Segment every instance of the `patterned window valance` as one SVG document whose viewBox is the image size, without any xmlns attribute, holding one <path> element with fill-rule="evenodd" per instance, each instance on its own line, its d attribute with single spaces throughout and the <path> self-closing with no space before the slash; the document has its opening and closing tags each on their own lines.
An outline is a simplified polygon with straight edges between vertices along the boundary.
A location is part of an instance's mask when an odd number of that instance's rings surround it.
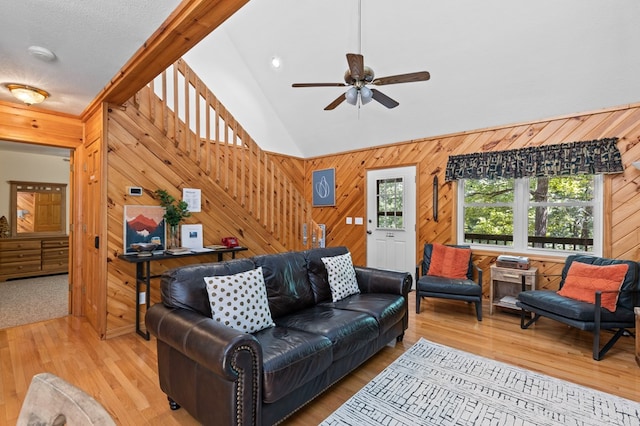
<svg viewBox="0 0 640 426">
<path fill-rule="evenodd" d="M 461 179 L 489 179 L 514 178 L 571 175 L 619 173 L 623 171 L 621 155 L 616 145 L 618 138 L 607 138 L 598 140 L 575 142 L 536 147 L 530 147 L 505 151 L 488 152 L 450 156 L 447 165 L 445 176 L 446 182 Z"/>
</svg>

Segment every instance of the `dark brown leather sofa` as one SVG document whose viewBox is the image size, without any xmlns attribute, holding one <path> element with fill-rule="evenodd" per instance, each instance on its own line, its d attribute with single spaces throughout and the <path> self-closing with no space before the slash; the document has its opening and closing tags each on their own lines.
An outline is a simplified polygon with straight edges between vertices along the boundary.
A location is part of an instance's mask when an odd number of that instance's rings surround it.
<svg viewBox="0 0 640 426">
<path fill-rule="evenodd" d="M 322 258 L 347 253 L 345 246 L 259 256 L 222 262 L 187 266 L 164 272 L 161 282 L 162 302 L 151 307 L 146 316 L 146 325 L 151 334 L 157 338 L 160 387 L 168 396 L 173 409 L 181 406 L 204 425 L 271 425 L 281 421 L 360 365 L 390 342 L 401 340 L 408 325 L 408 295 L 412 281 L 411 274 L 360 267 L 355 267 L 360 293 L 333 303 Z M 251 334 L 243 333 L 219 324 L 212 320 L 203 276 L 230 275 L 262 266 L 272 316 L 276 326 Z"/>
</svg>

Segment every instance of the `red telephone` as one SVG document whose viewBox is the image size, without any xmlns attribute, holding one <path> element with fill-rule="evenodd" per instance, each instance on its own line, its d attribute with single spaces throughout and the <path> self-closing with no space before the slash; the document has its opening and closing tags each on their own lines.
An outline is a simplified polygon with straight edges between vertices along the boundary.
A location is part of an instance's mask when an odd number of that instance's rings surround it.
<svg viewBox="0 0 640 426">
<path fill-rule="evenodd" d="M 236 247 L 239 245 L 236 237 L 231 236 L 229 237 L 223 237 L 222 240 L 222 245 L 226 246 L 227 248 L 231 248 Z"/>
</svg>

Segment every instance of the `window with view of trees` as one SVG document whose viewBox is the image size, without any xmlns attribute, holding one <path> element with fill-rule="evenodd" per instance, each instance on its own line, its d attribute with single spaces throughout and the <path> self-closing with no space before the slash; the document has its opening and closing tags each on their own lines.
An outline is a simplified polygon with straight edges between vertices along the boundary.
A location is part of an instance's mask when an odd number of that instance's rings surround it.
<svg viewBox="0 0 640 426">
<path fill-rule="evenodd" d="M 400 178 L 382 179 L 376 181 L 377 189 L 377 227 L 385 229 L 404 229 L 403 213 L 404 207 L 404 191 L 403 178 L 399 177 Z"/>
<path fill-rule="evenodd" d="M 600 255 L 601 249 L 601 185 L 602 179 L 601 175 L 577 175 L 573 176 L 561 176 L 494 180 L 486 179 L 460 179 L 459 202 L 459 241 L 486 246 L 499 246 L 502 250 L 509 249 L 519 252 L 549 251 L 556 252 L 587 252 Z"/>
</svg>

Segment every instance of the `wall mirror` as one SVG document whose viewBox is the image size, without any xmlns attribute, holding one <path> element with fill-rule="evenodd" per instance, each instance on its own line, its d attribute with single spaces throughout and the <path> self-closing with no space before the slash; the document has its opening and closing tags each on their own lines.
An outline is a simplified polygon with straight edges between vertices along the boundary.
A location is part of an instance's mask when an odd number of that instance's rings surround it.
<svg viewBox="0 0 640 426">
<path fill-rule="evenodd" d="M 10 191 L 11 236 L 23 236 L 49 234 L 66 234 L 66 184 L 33 182 L 9 181 Z"/>
</svg>

